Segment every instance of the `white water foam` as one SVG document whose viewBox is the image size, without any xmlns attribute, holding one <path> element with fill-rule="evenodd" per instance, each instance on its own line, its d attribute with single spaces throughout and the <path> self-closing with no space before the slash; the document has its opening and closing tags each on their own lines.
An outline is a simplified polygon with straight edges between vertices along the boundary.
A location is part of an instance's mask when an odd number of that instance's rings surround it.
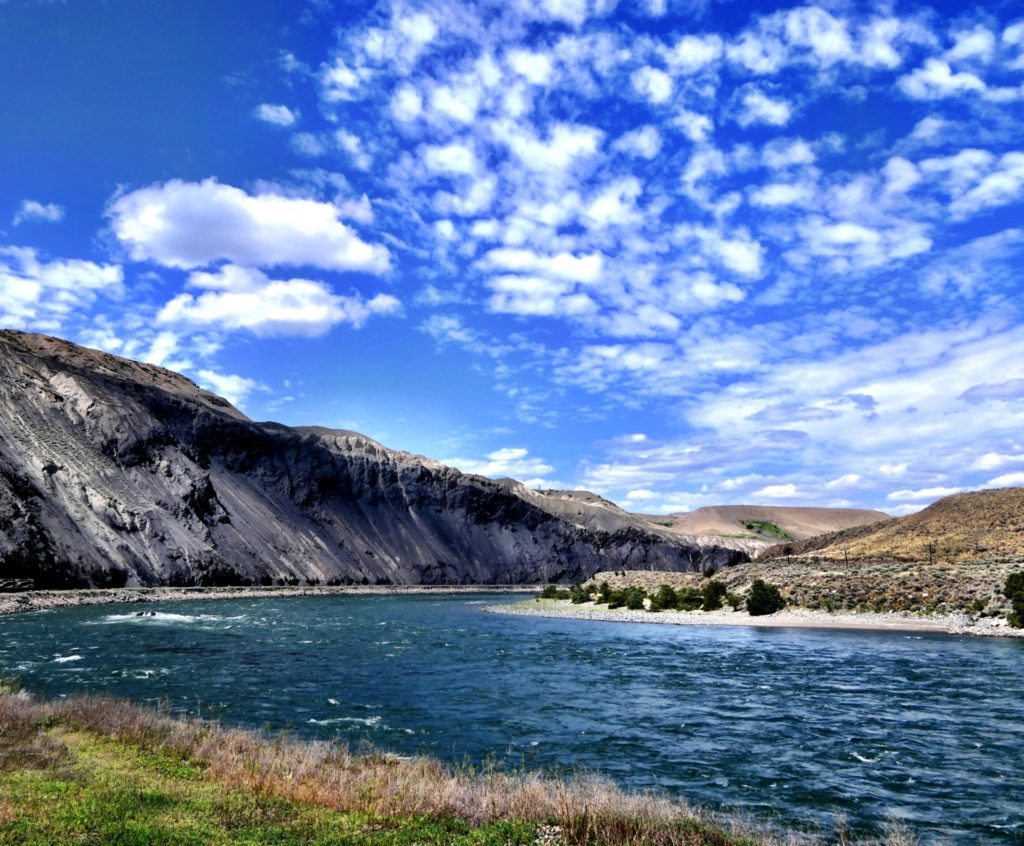
<svg viewBox="0 0 1024 846">
<path fill-rule="evenodd" d="M 344 717 L 327 719 L 323 720 L 311 719 L 308 722 L 312 724 L 323 725 L 328 725 L 345 723 L 358 724 L 364 725 L 368 727 L 376 727 L 381 726 L 381 716 L 366 717 L 368 718 L 350 717 Z"/>
<path fill-rule="evenodd" d="M 240 621 L 246 619 L 244 615 L 227 617 L 215 615 L 191 615 L 166 612 L 139 611 L 127 614 L 116 614 L 106 615 L 99 623 L 104 624 L 133 623 L 191 624 L 196 623 L 211 623 L 235 621 Z"/>
<path fill-rule="evenodd" d="M 58 663 L 60 664 L 72 662 L 79 661 L 83 660 L 82 655 L 73 654 L 66 656 L 59 656 L 54 659 L 54 663 Z"/>
</svg>

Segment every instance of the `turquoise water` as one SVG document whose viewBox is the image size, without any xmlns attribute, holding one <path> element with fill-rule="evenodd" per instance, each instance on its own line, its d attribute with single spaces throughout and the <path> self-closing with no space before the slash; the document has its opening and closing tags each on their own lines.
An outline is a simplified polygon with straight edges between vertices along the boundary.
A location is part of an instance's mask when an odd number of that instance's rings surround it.
<svg viewBox="0 0 1024 846">
<path fill-rule="evenodd" d="M 141 617 L 125 606 L 90 607 L 0 618 L 0 675 L 18 675 L 27 689 L 51 696 L 90 691 L 150 702 L 166 700 L 177 710 L 247 726 L 287 728 L 303 736 L 371 743 L 400 754 L 424 752 L 453 762 L 491 757 L 518 766 L 590 769 L 629 787 L 656 787 L 702 805 L 743 810 L 768 822 L 832 829 L 835 811 L 845 814 L 855 830 L 871 834 L 886 817 L 904 820 L 927 843 L 1024 843 L 1024 643 L 974 638 L 818 630 L 679 627 L 530 618 L 484 613 L 482 605 L 522 598 L 435 595 L 292 598 L 143 605 L 158 615 Z"/>
</svg>

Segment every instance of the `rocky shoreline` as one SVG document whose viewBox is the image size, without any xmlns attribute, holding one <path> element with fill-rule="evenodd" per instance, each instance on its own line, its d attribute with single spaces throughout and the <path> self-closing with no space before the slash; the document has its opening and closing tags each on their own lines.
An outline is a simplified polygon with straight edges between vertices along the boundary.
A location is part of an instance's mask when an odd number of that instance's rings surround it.
<svg viewBox="0 0 1024 846">
<path fill-rule="evenodd" d="M 531 585 L 387 585 L 383 586 L 294 586 L 256 587 L 221 587 L 217 588 L 189 587 L 124 588 L 56 591 L 33 591 L 22 593 L 0 594 L 0 615 L 102 604 L 132 604 L 181 601 L 351 595 L 447 594 L 512 593 L 535 593 L 541 588 Z"/>
<path fill-rule="evenodd" d="M 983 617 L 967 614 L 918 616 L 894 612 L 832 613 L 807 609 L 789 609 L 766 616 L 752 617 L 742 612 L 734 612 L 728 609 L 710 612 L 698 611 L 689 612 L 669 611 L 653 613 L 622 608 L 613 610 L 592 605 L 573 605 L 567 600 L 543 600 L 488 607 L 484 610 L 495 613 L 592 621 L 673 625 L 730 626 L 772 628 L 806 628 L 873 631 L 881 631 L 1024 638 L 1024 629 L 1011 629 L 1004 619 Z"/>
</svg>

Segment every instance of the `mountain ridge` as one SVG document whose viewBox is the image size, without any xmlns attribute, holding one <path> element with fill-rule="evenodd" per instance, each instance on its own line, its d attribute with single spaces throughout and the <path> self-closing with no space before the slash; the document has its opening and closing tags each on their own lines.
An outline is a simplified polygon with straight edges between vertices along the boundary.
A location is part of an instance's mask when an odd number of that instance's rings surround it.
<svg viewBox="0 0 1024 846">
<path fill-rule="evenodd" d="M 689 570 L 726 566 L 747 559 L 744 552 L 719 544 L 697 544 L 621 511 L 604 521 L 515 482 L 468 475 L 433 460 L 390 449 L 354 431 L 254 422 L 226 401 L 177 373 L 45 336 L 0 330 L 0 576 L 33 578 L 40 587 L 68 587 L 179 584 L 370 583 L 513 583 L 585 578 L 599 570 L 622 568 Z"/>
</svg>

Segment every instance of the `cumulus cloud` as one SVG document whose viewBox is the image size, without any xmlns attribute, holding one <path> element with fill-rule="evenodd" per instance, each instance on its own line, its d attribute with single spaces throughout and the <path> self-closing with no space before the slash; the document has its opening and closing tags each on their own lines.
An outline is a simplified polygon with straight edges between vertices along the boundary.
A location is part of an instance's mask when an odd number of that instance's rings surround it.
<svg viewBox="0 0 1024 846">
<path fill-rule="evenodd" d="M 760 124 L 774 126 L 783 126 L 790 121 L 793 111 L 791 104 L 785 100 L 772 98 L 760 89 L 750 88 L 741 95 L 740 108 L 736 117 L 736 122 L 743 127 Z"/>
<path fill-rule="evenodd" d="M 173 268 L 194 269 L 221 260 L 252 266 L 311 266 L 334 270 L 357 270 L 380 274 L 390 269 L 390 253 L 384 246 L 367 243 L 340 219 L 339 209 L 330 203 L 269 193 L 253 195 L 211 179 L 198 183 L 175 180 L 139 189 L 115 198 L 106 210 L 113 232 L 135 261 L 150 261 Z"/>
<path fill-rule="evenodd" d="M 22 201 L 18 210 L 11 221 L 15 226 L 24 222 L 37 221 L 55 223 L 63 219 L 65 211 L 62 206 L 52 203 L 41 203 L 34 200 L 27 199 Z"/>
<path fill-rule="evenodd" d="M 300 115 L 297 110 L 293 110 L 284 105 L 261 103 L 254 111 L 254 115 L 257 119 L 276 126 L 283 127 L 289 127 L 296 123 Z"/>
<path fill-rule="evenodd" d="M 226 265 L 213 272 L 195 272 L 190 275 L 188 286 L 203 293 L 181 293 L 164 305 L 157 315 L 157 323 L 197 328 L 213 328 L 230 331 L 246 330 L 260 337 L 291 335 L 308 336 L 322 335 L 335 325 L 344 323 L 358 329 L 373 315 L 394 313 L 401 309 L 399 301 L 389 294 L 378 294 L 368 300 L 357 294 L 337 295 L 325 283 L 301 278 L 274 280 L 257 269 Z"/>
<path fill-rule="evenodd" d="M 531 456 L 528 449 L 520 447 L 506 447 L 494 451 L 486 455 L 484 459 L 452 458 L 444 459 L 442 463 L 455 467 L 465 473 L 493 478 L 513 478 L 519 480 L 529 480 L 534 483 L 541 482 L 542 478 L 530 478 L 547 476 L 554 471 L 554 467 L 542 459 Z"/>
<path fill-rule="evenodd" d="M 26 247 L 0 247 L 0 325 L 45 331 L 58 331 L 68 318 L 87 309 L 100 295 L 119 296 L 122 292 L 124 275 L 121 266 L 113 264 L 98 264 L 90 261 L 55 259 L 47 261 L 34 249 Z"/>
<path fill-rule="evenodd" d="M 196 372 L 200 386 L 205 388 L 225 398 L 234 405 L 242 406 L 249 395 L 256 391 L 267 390 L 266 386 L 257 380 L 233 374 L 227 374 L 208 369 L 201 369 Z"/>
</svg>

